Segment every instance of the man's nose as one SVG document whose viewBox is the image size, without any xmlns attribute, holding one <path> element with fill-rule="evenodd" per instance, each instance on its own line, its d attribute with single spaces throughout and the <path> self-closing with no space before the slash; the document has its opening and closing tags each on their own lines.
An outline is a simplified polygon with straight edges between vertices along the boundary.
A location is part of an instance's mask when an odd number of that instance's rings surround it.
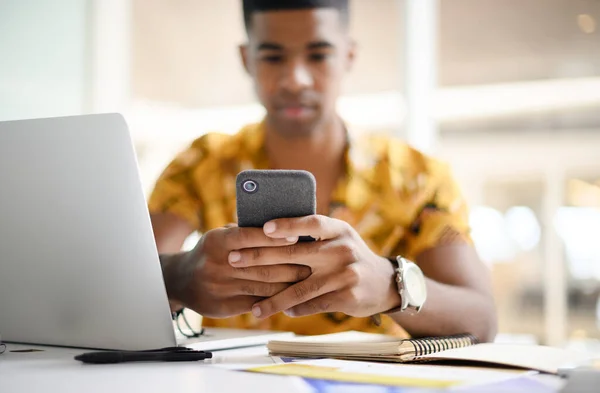
<svg viewBox="0 0 600 393">
<path fill-rule="evenodd" d="M 312 74 L 307 66 L 304 62 L 300 61 L 295 61 L 289 63 L 284 72 L 282 80 L 282 87 L 292 92 L 297 92 L 307 88 L 312 87 L 314 81 Z"/>
</svg>

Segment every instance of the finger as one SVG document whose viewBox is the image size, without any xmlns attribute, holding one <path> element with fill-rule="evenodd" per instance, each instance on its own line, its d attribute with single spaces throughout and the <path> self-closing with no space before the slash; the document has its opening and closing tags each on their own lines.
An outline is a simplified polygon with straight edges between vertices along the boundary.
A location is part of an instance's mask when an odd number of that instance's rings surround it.
<svg viewBox="0 0 600 393">
<path fill-rule="evenodd" d="M 320 215 L 305 216 L 307 217 L 277 219 L 266 223 L 263 228 L 264 233 L 269 237 L 281 239 L 290 238 L 294 238 L 302 236 L 309 236 L 318 240 L 325 240 L 337 238 L 348 231 L 349 225 L 343 221 Z"/>
<path fill-rule="evenodd" d="M 278 247 L 257 248 L 238 250 L 230 252 L 228 258 L 229 263 L 235 267 L 265 266 L 285 264 L 302 265 L 309 266 L 313 268 L 320 264 L 328 262 L 332 260 L 335 249 L 335 245 L 328 241 L 323 242 L 297 243 L 290 245 Z"/>
<path fill-rule="evenodd" d="M 266 236 L 264 232 L 261 228 L 252 228 L 233 227 L 229 228 L 223 228 L 221 229 L 224 240 L 225 246 L 228 250 L 238 250 L 246 248 L 267 247 L 275 247 L 285 245 L 293 244 L 297 242 L 299 238 L 289 237 L 289 239 L 283 238 L 274 238 Z"/>
<path fill-rule="evenodd" d="M 258 301 L 262 300 L 262 297 L 246 296 L 235 296 L 230 298 L 226 301 L 222 301 L 219 307 L 218 313 L 213 313 L 210 315 L 204 315 L 208 317 L 219 318 L 225 318 L 239 315 L 251 312 L 253 305 Z"/>
<path fill-rule="evenodd" d="M 344 303 L 344 300 L 341 291 L 331 292 L 308 301 L 283 312 L 290 317 L 298 317 L 330 312 L 336 312 L 340 311 Z"/>
<path fill-rule="evenodd" d="M 336 283 L 334 278 L 321 277 L 313 275 L 301 282 L 292 285 L 286 289 L 274 296 L 256 303 L 252 308 L 252 313 L 259 318 L 266 318 L 279 312 L 290 309 L 298 305 L 330 292 L 337 290 Z"/>
<path fill-rule="evenodd" d="M 304 280 L 309 277 L 311 273 L 311 269 L 308 266 L 281 264 L 283 265 L 245 267 L 233 269 L 232 278 L 236 278 L 244 280 L 255 281 L 269 283 L 294 283 Z"/>
<path fill-rule="evenodd" d="M 226 292 L 234 296 L 241 295 L 260 297 L 262 298 L 275 296 L 277 294 L 288 288 L 292 284 L 284 283 L 266 283 L 254 281 L 240 280 L 235 280 L 226 286 L 230 289 Z"/>
</svg>

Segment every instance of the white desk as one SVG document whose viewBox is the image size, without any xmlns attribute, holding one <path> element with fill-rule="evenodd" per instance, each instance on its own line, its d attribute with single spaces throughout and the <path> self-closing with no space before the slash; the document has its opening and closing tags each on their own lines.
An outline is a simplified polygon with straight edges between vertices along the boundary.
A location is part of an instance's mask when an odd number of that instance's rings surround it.
<svg viewBox="0 0 600 393">
<path fill-rule="evenodd" d="M 300 378 L 258 374 L 228 370 L 238 365 L 251 363 L 258 365 L 273 364 L 264 347 L 215 352 L 212 360 L 205 362 L 159 363 L 129 363 L 113 365 L 85 365 L 72 358 L 86 350 L 8 344 L 6 353 L 0 356 L 0 393 L 52 393 L 56 392 L 67 393 L 75 392 L 104 393 L 139 392 L 146 393 L 192 393 L 219 392 L 252 393 L 256 392 L 313 393 L 312 389 Z M 558 391 L 564 384 L 559 378 L 545 375 L 532 377 Z M 9 352 L 29 348 L 43 349 L 43 352 L 21 353 Z"/>
<path fill-rule="evenodd" d="M 129 363 L 113 365 L 85 365 L 72 358 L 85 350 L 8 344 L 6 352 L 0 356 L 0 392 L 5 393 L 49 393 L 60 392 L 119 393 L 123 392 L 162 393 L 180 393 L 231 392 L 242 393 L 265 392 L 306 393 L 312 390 L 299 378 L 274 376 L 232 371 L 208 366 L 200 362 L 164 363 Z M 226 367 L 239 363 L 271 364 L 268 357 L 260 358 L 261 353 L 266 355 L 266 348 L 252 348 L 245 350 L 238 350 L 215 352 L 215 358 L 209 362 Z M 44 349 L 44 352 L 22 353 L 9 352 L 26 348 Z"/>
</svg>

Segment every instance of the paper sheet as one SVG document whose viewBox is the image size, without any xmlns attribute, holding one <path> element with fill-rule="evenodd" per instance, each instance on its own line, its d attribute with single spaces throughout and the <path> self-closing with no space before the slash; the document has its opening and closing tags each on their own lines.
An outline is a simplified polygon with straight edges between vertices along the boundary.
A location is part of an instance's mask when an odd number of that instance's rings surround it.
<svg viewBox="0 0 600 393">
<path fill-rule="evenodd" d="M 560 368 L 566 365 L 573 364 L 580 364 L 589 360 L 590 356 L 586 353 L 558 348 L 541 346 L 499 344 L 480 344 L 473 346 L 449 350 L 425 356 L 424 358 L 447 360 L 458 360 L 475 361 L 491 363 L 542 371 L 549 373 L 557 373 Z"/>
<path fill-rule="evenodd" d="M 440 366 L 407 364 L 387 364 L 349 361 L 330 359 L 315 360 L 251 368 L 249 371 L 282 375 L 292 375 L 306 378 L 332 380 L 337 381 L 380 385 L 431 388 L 447 388 L 459 386 L 478 384 L 485 384 L 527 375 L 529 373 L 523 371 L 486 369 L 480 368 Z"/>
<path fill-rule="evenodd" d="M 263 347 L 252 347 L 234 350 L 222 351 L 217 351 L 213 352 L 213 358 L 204 362 L 207 365 L 232 370 L 246 370 L 250 368 L 280 364 L 286 363 L 281 357 L 269 356 L 268 351 Z"/>
</svg>

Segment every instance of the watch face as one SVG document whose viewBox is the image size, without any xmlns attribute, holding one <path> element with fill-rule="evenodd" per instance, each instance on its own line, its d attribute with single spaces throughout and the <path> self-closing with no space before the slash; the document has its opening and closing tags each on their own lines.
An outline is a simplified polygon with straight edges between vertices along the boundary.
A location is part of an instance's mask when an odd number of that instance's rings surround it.
<svg viewBox="0 0 600 393">
<path fill-rule="evenodd" d="M 418 306 L 422 306 L 426 299 L 426 285 L 424 277 L 420 269 L 416 266 L 409 266 L 404 273 L 404 283 L 406 291 L 409 295 L 411 300 L 411 304 Z"/>
</svg>

